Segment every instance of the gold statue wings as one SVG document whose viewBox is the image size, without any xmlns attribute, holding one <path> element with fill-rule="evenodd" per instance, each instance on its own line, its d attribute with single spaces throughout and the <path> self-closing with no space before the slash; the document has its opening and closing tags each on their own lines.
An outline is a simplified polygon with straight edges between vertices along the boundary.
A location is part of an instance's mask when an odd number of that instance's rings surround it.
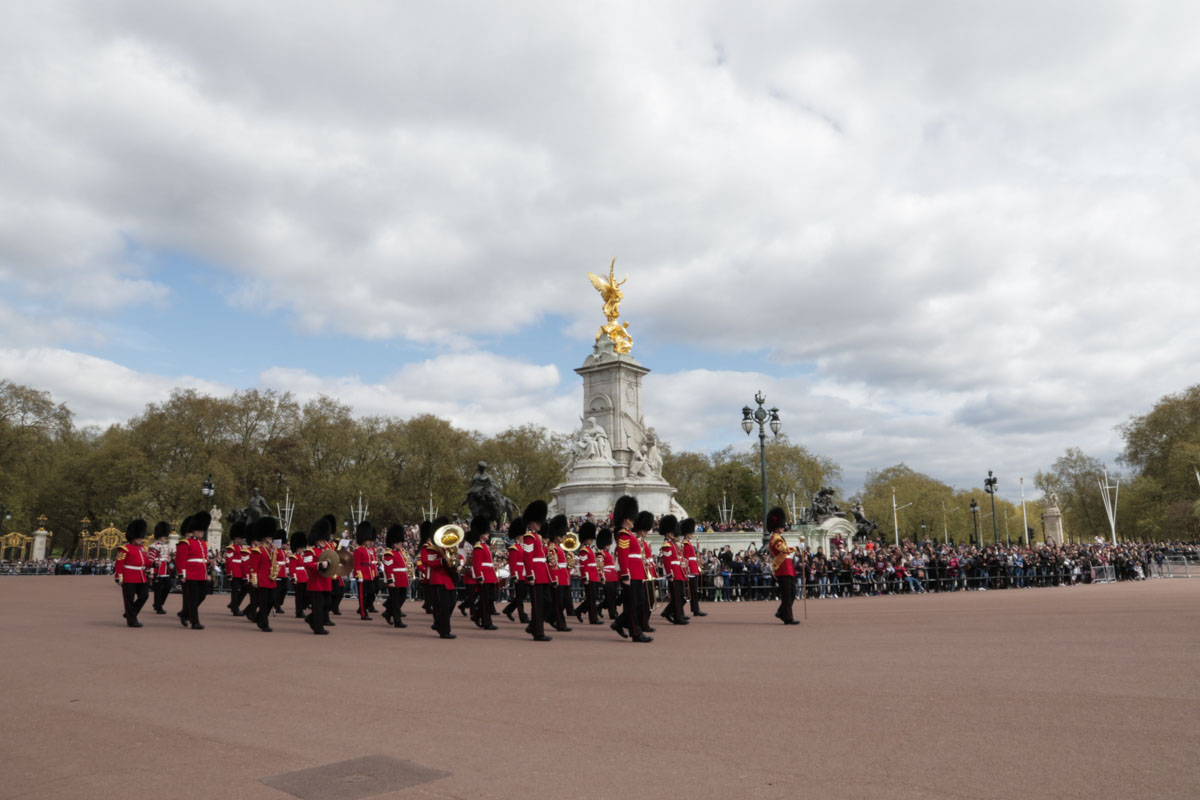
<svg viewBox="0 0 1200 800">
<path fill-rule="evenodd" d="M 588 271 L 587 275 L 592 284 L 601 295 L 604 302 L 603 309 L 607 323 L 597 332 L 596 341 L 607 335 L 613 342 L 615 353 L 629 353 L 632 346 L 632 339 L 627 332 L 628 322 L 622 325 L 617 322 L 619 315 L 619 303 L 624 297 L 619 287 L 627 281 L 628 277 L 619 282 L 614 279 L 615 258 L 612 259 L 608 280 Z"/>
</svg>

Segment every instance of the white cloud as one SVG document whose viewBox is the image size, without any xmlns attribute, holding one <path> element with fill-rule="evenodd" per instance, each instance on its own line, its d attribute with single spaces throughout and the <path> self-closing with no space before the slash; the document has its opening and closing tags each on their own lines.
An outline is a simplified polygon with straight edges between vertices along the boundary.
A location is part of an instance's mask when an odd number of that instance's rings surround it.
<svg viewBox="0 0 1200 800">
<path fill-rule="evenodd" d="M 1200 143 L 1195 8 L 1132 2 L 879 5 L 865 2 L 566 6 L 241 3 L 102 4 L 51 0 L 12 9 L 0 34 L 0 169 L 0 288 L 39 310 L 47 339 L 14 324 L 0 330 L 6 347 L 48 346 L 85 334 L 70 325 L 71 310 L 134 308 L 170 300 L 144 251 L 182 253 L 232 276 L 231 303 L 285 310 L 299 329 L 414 341 L 467 354 L 408 366 L 381 384 L 272 369 L 262 379 L 310 392 L 333 391 L 362 410 L 453 410 L 457 423 L 487 431 L 518 422 L 523 409 L 560 425 L 574 421 L 570 390 L 544 368 L 511 361 L 501 376 L 477 352 L 479 339 L 516 332 L 549 310 L 566 316 L 583 354 L 597 322 L 596 298 L 581 276 L 617 254 L 635 339 L 729 353 L 769 352 L 800 439 L 846 464 L 926 463 L 960 476 L 986 452 L 1027 454 L 1041 464 L 1070 444 L 1115 453 L 1114 423 L 1191 382 L 1200 347 L 1197 281 Z M 652 399 L 681 442 L 712 442 L 752 391 L 749 375 L 690 372 L 650 378 L 686 395 Z M 84 413 L 100 419 L 117 406 L 99 396 Z"/>
</svg>

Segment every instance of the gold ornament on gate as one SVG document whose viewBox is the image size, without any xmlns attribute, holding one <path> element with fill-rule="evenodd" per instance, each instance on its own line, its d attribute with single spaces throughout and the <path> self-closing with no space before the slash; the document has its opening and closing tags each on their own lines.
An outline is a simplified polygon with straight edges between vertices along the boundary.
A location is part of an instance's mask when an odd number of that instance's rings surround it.
<svg viewBox="0 0 1200 800">
<path fill-rule="evenodd" d="M 630 322 L 618 323 L 619 313 L 619 303 L 624 298 L 620 288 L 629 278 L 617 282 L 614 275 L 615 257 L 610 265 L 610 271 L 607 281 L 594 273 L 587 272 L 589 280 L 601 295 L 604 302 L 603 311 L 608 323 L 600 327 L 596 337 L 597 342 L 606 335 L 613 343 L 614 353 L 627 354 L 631 351 L 633 340 L 627 329 Z"/>
</svg>

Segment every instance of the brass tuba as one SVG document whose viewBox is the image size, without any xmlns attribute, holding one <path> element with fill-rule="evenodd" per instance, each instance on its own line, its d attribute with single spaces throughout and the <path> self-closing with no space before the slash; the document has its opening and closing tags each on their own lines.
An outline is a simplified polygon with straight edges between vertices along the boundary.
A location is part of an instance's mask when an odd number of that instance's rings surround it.
<svg viewBox="0 0 1200 800">
<path fill-rule="evenodd" d="M 449 524 L 438 528 L 433 534 L 431 541 L 432 545 L 440 550 L 447 567 L 452 571 L 456 571 L 458 567 L 458 545 L 464 540 L 465 536 L 463 528 L 457 525 Z"/>
<path fill-rule="evenodd" d="M 581 545 L 577 535 L 573 532 L 569 532 L 563 536 L 562 548 L 566 551 L 567 565 L 568 569 L 574 570 L 576 564 L 575 554 Z"/>
</svg>

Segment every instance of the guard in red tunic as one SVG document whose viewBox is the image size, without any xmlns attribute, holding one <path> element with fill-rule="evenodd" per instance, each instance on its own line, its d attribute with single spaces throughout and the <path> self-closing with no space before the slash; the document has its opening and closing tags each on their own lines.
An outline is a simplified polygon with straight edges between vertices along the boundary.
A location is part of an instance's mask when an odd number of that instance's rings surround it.
<svg viewBox="0 0 1200 800">
<path fill-rule="evenodd" d="M 128 627 L 142 627 L 137 617 L 148 598 L 149 592 L 148 573 L 152 566 L 151 557 L 143 545 L 147 529 L 147 523 L 141 519 L 134 519 L 125 530 L 126 544 L 119 546 L 114 567 L 114 580 L 121 586 L 124 608 L 124 616 Z"/>
<path fill-rule="evenodd" d="M 295 598 L 295 618 L 304 618 L 309 603 L 308 598 L 308 574 L 303 565 L 302 560 L 303 553 L 307 548 L 307 538 L 303 532 L 298 531 L 291 534 L 290 541 L 289 574 L 290 572 Z"/>
<path fill-rule="evenodd" d="M 246 568 L 249 558 L 248 548 L 245 541 L 247 523 L 239 519 L 230 526 L 230 543 L 224 548 L 224 559 L 225 573 L 230 582 L 230 599 L 228 607 L 234 616 L 242 616 L 241 603 L 249 594 Z"/>
<path fill-rule="evenodd" d="M 461 566 L 459 574 L 462 584 L 462 596 L 458 606 L 460 613 L 469 617 L 474 621 L 476 616 L 475 605 L 478 599 L 478 588 L 471 566 L 474 543 L 477 539 L 477 535 L 469 528 L 464 534 L 464 539 L 457 552 Z"/>
<path fill-rule="evenodd" d="M 517 611 L 520 623 L 529 624 L 529 618 L 525 611 L 524 604 L 529 592 L 529 587 L 526 578 L 523 554 L 520 542 L 525 534 L 525 525 L 522 517 L 518 517 L 510 523 L 508 530 L 509 543 L 507 549 L 508 564 L 510 572 L 510 601 L 501 612 L 513 622 L 513 612 Z"/>
<path fill-rule="evenodd" d="M 205 628 L 199 621 L 198 610 L 207 595 L 209 558 L 207 544 L 204 539 L 212 519 L 208 512 L 202 511 L 188 518 L 181 527 L 181 531 L 187 538 L 178 542 L 176 550 L 176 571 L 183 583 L 183 606 L 178 615 L 182 625 L 186 627 L 190 624 L 192 629 L 199 630 Z"/>
<path fill-rule="evenodd" d="M 429 585 L 429 578 L 425 556 L 433 530 L 431 522 L 427 520 L 421 522 L 418 529 L 418 539 L 417 568 L 422 601 L 422 608 L 425 613 L 432 615 L 433 611 L 432 602 L 432 592 Z"/>
<path fill-rule="evenodd" d="M 659 531 L 665 539 L 659 555 L 668 583 L 668 602 L 660 615 L 673 624 L 688 624 L 688 619 L 684 611 L 684 597 L 686 585 L 686 576 L 683 560 L 682 549 L 677 540 L 678 522 L 676 516 L 668 514 L 660 518 Z"/>
<path fill-rule="evenodd" d="M 526 632 L 532 634 L 534 641 L 550 641 L 551 637 L 545 634 L 545 611 L 553 606 L 551 595 L 553 588 L 545 544 L 539 532 L 546 522 L 548 507 L 544 501 L 537 500 L 530 503 L 523 515 L 525 531 L 520 540 L 522 558 L 524 563 L 524 572 L 531 602 L 530 621 L 526 628 Z"/>
<path fill-rule="evenodd" d="M 468 541 L 472 544 L 471 569 L 477 596 L 473 608 L 473 619 L 478 627 L 485 630 L 497 630 L 492 620 L 492 610 L 498 581 L 490 545 L 490 534 L 491 520 L 483 515 L 472 518 Z"/>
<path fill-rule="evenodd" d="M 796 597 L 796 573 L 792 557 L 796 550 L 788 546 L 782 534 L 787 525 L 786 514 L 782 508 L 776 507 L 767 514 L 767 527 L 770 534 L 768 549 L 771 556 L 773 573 L 779 589 L 780 605 L 774 615 L 785 624 L 791 625 L 800 624 L 793 616 L 792 606 Z"/>
<path fill-rule="evenodd" d="M 305 618 L 313 632 L 318 635 L 327 635 L 326 625 L 332 625 L 328 618 L 328 611 L 332 582 L 330 578 L 320 574 L 321 564 L 330 564 L 337 556 L 329 541 L 333 530 L 327 518 L 323 517 L 315 522 L 310 529 L 307 539 L 309 546 L 301 554 L 301 565 L 307 574 L 307 595 L 311 610 Z"/>
<path fill-rule="evenodd" d="M 356 547 L 353 553 L 353 567 L 357 585 L 359 617 L 363 620 L 370 620 L 369 611 L 374 605 L 375 581 L 378 574 L 378 562 L 374 547 L 376 532 L 372 524 L 365 520 L 358 524 L 355 535 Z"/>
<path fill-rule="evenodd" d="M 554 584 L 553 627 L 560 632 L 568 632 L 573 629 L 566 623 L 566 616 L 574 614 L 570 583 L 571 579 L 568 554 L 563 545 L 564 537 L 568 530 L 568 521 L 565 515 L 560 514 L 550 519 L 546 527 L 547 543 L 552 559 L 552 576 Z"/>
<path fill-rule="evenodd" d="M 254 615 L 246 614 L 250 621 L 255 622 L 262 631 L 271 632 L 269 617 L 274 605 L 273 597 L 276 586 L 275 573 L 278 564 L 272 542 L 277 531 L 277 521 L 272 517 L 263 517 L 250 525 L 248 537 L 252 546 L 248 558 L 248 576 L 253 597 Z"/>
<path fill-rule="evenodd" d="M 643 606 L 642 631 L 651 633 L 656 629 L 651 626 L 651 617 L 656 598 L 658 573 L 654 558 L 654 553 L 648 538 L 654 527 L 654 515 L 648 511 L 641 511 L 635 522 L 634 531 L 642 547 L 645 567 L 647 598 Z"/>
<path fill-rule="evenodd" d="M 616 620 L 618 613 L 618 602 L 620 594 L 620 573 L 614 556 L 610 548 L 613 542 L 613 535 L 611 530 L 607 528 L 602 528 L 597 535 L 597 548 L 601 563 L 604 591 L 604 604 L 610 620 Z"/>
<path fill-rule="evenodd" d="M 278 531 L 274 536 L 280 540 L 281 547 L 274 547 L 274 538 L 271 542 L 277 564 L 276 577 L 276 587 L 273 593 L 273 605 L 275 613 L 279 615 L 283 614 L 283 603 L 287 596 L 289 585 L 291 578 L 290 555 L 288 551 L 288 541 L 286 537 L 286 531 Z"/>
<path fill-rule="evenodd" d="M 622 592 L 623 610 L 610 627 L 624 638 L 629 637 L 636 642 L 649 642 L 653 640 L 642 632 L 643 609 L 647 599 L 645 581 L 647 575 L 644 562 L 644 552 L 639 539 L 631 529 L 640 515 L 636 498 L 626 495 L 618 499 L 614 507 L 613 520 L 619 529 L 616 538 L 617 556 Z"/>
<path fill-rule="evenodd" d="M 396 524 L 389 527 L 385 536 L 386 549 L 383 558 L 384 577 L 388 588 L 388 597 L 382 617 L 393 627 L 402 628 L 408 627 L 402 620 L 403 614 L 402 607 L 407 597 L 409 582 L 408 563 L 402 546 L 406 539 L 404 526 Z"/>
<path fill-rule="evenodd" d="M 457 637 L 451 631 L 451 621 L 455 600 L 455 578 L 458 571 L 457 550 L 453 548 L 444 551 L 437 547 L 432 535 L 423 552 L 423 564 L 428 574 L 434 621 L 432 628 L 444 639 L 452 639 Z M 431 523 L 434 532 L 451 523 L 447 517 L 440 517 Z"/>
<path fill-rule="evenodd" d="M 686 572 L 688 579 L 688 591 L 692 615 L 700 617 L 707 616 L 707 612 L 703 612 L 700 608 L 700 571 L 696 548 L 691 537 L 695 534 L 696 524 L 695 520 L 689 517 L 680 522 L 680 533 L 683 538 L 683 554 L 686 564 Z"/>
<path fill-rule="evenodd" d="M 581 524 L 578 533 L 580 546 L 577 557 L 580 577 L 584 595 L 583 601 L 576 607 L 575 612 L 578 621 L 582 624 L 582 614 L 587 611 L 589 624 L 597 625 L 602 623 L 599 617 L 599 591 L 602 577 L 600 573 L 597 554 L 593 545 L 596 538 L 596 527 L 594 523 L 587 521 Z"/>
<path fill-rule="evenodd" d="M 169 595 L 171 584 L 169 535 L 170 531 L 170 524 L 161 520 L 156 526 L 154 532 L 154 543 L 148 548 L 152 564 L 152 583 L 153 607 L 155 614 L 166 614 L 164 604 Z"/>
</svg>

